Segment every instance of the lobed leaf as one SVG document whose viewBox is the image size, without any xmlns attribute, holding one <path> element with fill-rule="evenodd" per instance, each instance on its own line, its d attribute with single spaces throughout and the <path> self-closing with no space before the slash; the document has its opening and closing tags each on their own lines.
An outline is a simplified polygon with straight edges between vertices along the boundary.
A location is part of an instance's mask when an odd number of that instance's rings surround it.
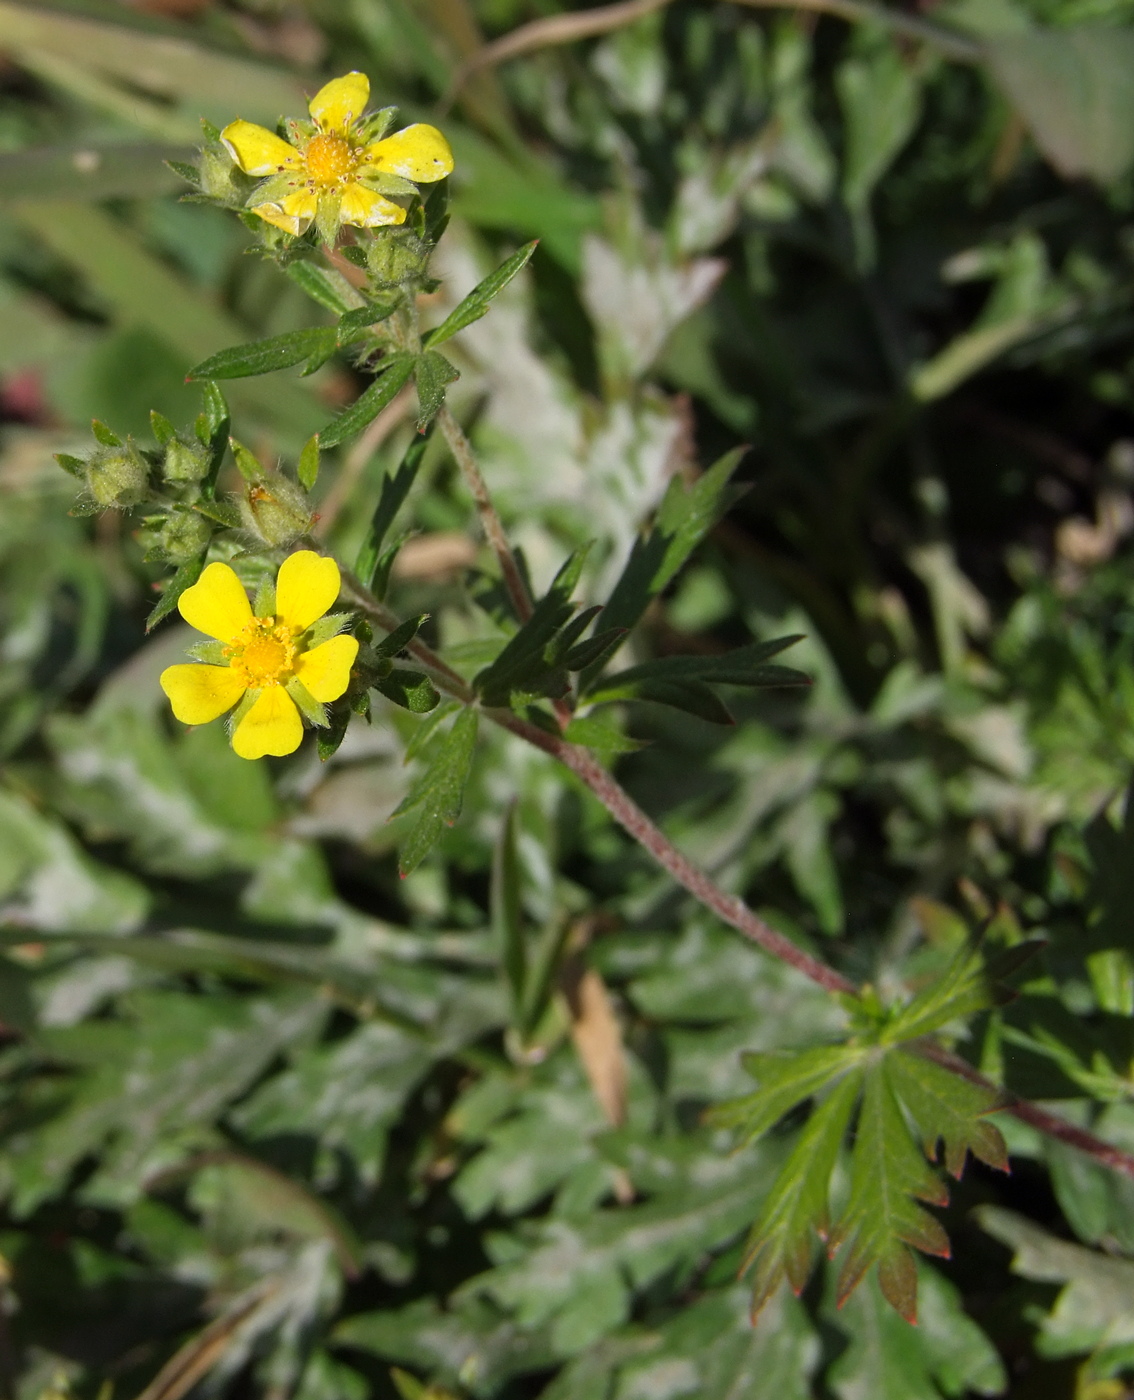
<svg viewBox="0 0 1134 1400">
<path fill-rule="evenodd" d="M 376 569 L 382 554 L 382 545 L 418 474 L 429 440 L 429 433 L 412 441 L 397 470 L 383 480 L 382 487 L 367 536 L 358 556 L 356 571 L 363 584 L 368 587 L 372 585 Z"/>
<path fill-rule="evenodd" d="M 890 1056 L 889 1071 L 894 1089 L 919 1130 L 925 1154 L 931 1161 L 937 1159 L 937 1143 L 943 1140 L 945 1168 L 953 1177 L 960 1179 L 969 1151 L 988 1165 L 1004 1171 L 1009 1169 L 1006 1144 L 998 1128 L 986 1116 L 1003 1106 L 995 1090 L 970 1082 L 929 1060 L 915 1054 L 899 1051 Z"/>
<path fill-rule="evenodd" d="M 401 845 L 399 869 L 403 878 L 413 871 L 438 842 L 445 828 L 453 826 L 460 814 L 464 790 L 471 768 L 477 733 L 477 711 L 465 707 L 459 713 L 452 727 L 435 752 L 425 773 L 395 811 L 394 817 L 416 808 L 421 808 L 416 822 Z"/>
<path fill-rule="evenodd" d="M 744 1142 L 754 1141 L 770 1129 L 793 1108 L 855 1068 L 861 1059 L 861 1052 L 857 1047 L 840 1044 L 818 1046 L 799 1051 L 783 1050 L 745 1054 L 742 1059 L 745 1070 L 760 1086 L 756 1092 L 714 1107 L 706 1116 L 712 1124 L 737 1130 Z"/>
<path fill-rule="evenodd" d="M 459 371 L 439 352 L 428 350 L 417 359 L 414 373 L 419 402 L 418 430 L 424 432 L 444 404 L 446 386 L 459 378 Z"/>
</svg>

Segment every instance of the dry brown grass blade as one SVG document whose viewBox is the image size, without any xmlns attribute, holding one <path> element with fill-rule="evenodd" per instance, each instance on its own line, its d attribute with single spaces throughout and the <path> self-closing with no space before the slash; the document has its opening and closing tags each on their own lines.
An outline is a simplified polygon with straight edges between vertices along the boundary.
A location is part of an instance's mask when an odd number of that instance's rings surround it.
<svg viewBox="0 0 1134 1400">
<path fill-rule="evenodd" d="M 136 1400 L 180 1400 L 210 1372 L 224 1356 L 237 1333 L 257 1311 L 273 1299 L 281 1286 L 278 1280 L 268 1280 L 255 1290 L 247 1294 L 177 1351 Z"/>
</svg>

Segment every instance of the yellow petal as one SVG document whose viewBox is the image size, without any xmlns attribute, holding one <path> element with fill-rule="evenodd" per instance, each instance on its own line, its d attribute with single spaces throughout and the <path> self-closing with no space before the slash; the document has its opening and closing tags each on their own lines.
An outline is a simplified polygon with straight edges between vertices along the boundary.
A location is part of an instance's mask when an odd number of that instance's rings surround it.
<svg viewBox="0 0 1134 1400">
<path fill-rule="evenodd" d="M 318 701 L 329 702 L 337 699 L 347 690 L 351 668 L 357 656 L 359 645 L 354 637 L 339 635 L 301 655 L 296 662 L 295 674 L 312 696 Z"/>
<path fill-rule="evenodd" d="M 340 213 L 342 222 L 361 227 L 401 224 L 406 219 L 406 209 L 357 183 L 351 183 L 344 189 Z"/>
<path fill-rule="evenodd" d="M 363 171 L 368 168 L 382 172 L 395 174 L 418 183 L 427 183 L 439 180 L 450 174 L 454 167 L 454 159 L 447 140 L 439 130 L 428 124 L 414 124 L 366 148 L 363 154 Z"/>
<path fill-rule="evenodd" d="M 309 549 L 291 554 L 281 565 L 277 578 L 276 615 L 296 633 L 303 631 L 331 608 L 338 596 L 340 588 L 340 571 L 334 559 L 322 557 Z"/>
<path fill-rule="evenodd" d="M 370 87 L 368 78 L 361 72 L 353 71 L 326 84 L 312 99 L 309 105 L 310 115 L 324 133 L 345 134 L 362 115 L 369 99 Z"/>
<path fill-rule="evenodd" d="M 305 232 L 315 217 L 317 205 L 316 193 L 304 189 L 288 195 L 281 201 L 254 206 L 251 211 L 271 224 L 297 236 Z"/>
<path fill-rule="evenodd" d="M 232 641 L 252 617 L 252 611 L 247 594 L 234 571 L 226 563 L 214 562 L 205 569 L 197 583 L 181 594 L 178 603 L 179 614 L 194 628 L 224 642 Z"/>
<path fill-rule="evenodd" d="M 207 723 L 219 717 L 234 706 L 243 696 L 246 687 L 235 672 L 228 667 L 203 664 L 181 664 L 169 667 L 160 675 L 160 685 L 170 701 L 175 717 L 184 723 L 194 725 Z"/>
<path fill-rule="evenodd" d="M 235 161 L 245 173 L 260 177 L 280 173 L 288 169 L 302 169 L 302 161 L 297 151 L 283 139 L 261 126 L 239 119 L 229 124 L 221 133 L 221 139 Z"/>
<path fill-rule="evenodd" d="M 294 752 L 301 742 L 303 730 L 301 718 L 294 703 L 280 685 L 265 687 L 237 726 L 232 739 L 233 747 L 238 756 L 247 759 L 257 759 L 266 755 L 283 756 Z"/>
</svg>

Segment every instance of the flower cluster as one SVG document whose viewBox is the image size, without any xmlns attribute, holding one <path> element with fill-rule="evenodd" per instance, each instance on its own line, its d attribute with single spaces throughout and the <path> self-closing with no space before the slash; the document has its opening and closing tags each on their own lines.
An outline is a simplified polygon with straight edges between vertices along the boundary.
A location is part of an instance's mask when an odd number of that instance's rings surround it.
<svg viewBox="0 0 1134 1400">
<path fill-rule="evenodd" d="M 260 180 L 247 201 L 253 214 L 294 236 L 304 234 L 314 221 L 326 242 L 332 242 L 341 223 L 366 228 L 403 224 L 417 184 L 437 182 L 452 173 L 453 155 L 443 134 L 428 124 L 414 124 L 391 135 L 384 134 L 393 117 L 392 109 L 366 116 L 370 82 L 363 73 L 351 72 L 326 84 L 309 103 L 310 122 L 286 121 L 288 140 L 245 120 L 232 121 L 219 136 L 241 171 Z"/>
<path fill-rule="evenodd" d="M 225 563 L 214 561 L 178 599 L 178 608 L 185 621 L 214 640 L 191 649 L 198 663 L 169 666 L 159 680 L 177 718 L 191 726 L 211 722 L 232 709 L 232 743 L 236 754 L 247 759 L 290 754 L 300 746 L 304 717 L 319 727 L 327 724 L 322 705 L 340 698 L 347 690 L 359 645 L 354 637 L 339 634 L 348 619 L 343 615 L 324 617 L 339 595 L 341 579 L 336 561 L 306 550 L 291 554 L 280 567 L 275 587 L 254 611 L 237 574 Z"/>
</svg>

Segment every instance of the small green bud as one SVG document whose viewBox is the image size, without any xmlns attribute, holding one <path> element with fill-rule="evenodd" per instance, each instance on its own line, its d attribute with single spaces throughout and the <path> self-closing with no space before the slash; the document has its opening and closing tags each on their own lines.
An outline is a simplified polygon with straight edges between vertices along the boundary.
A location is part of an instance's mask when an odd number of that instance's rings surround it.
<svg viewBox="0 0 1134 1400">
<path fill-rule="evenodd" d="M 305 494 L 299 486 L 280 474 L 274 473 L 247 485 L 239 501 L 241 515 L 244 526 L 271 547 L 285 547 L 295 542 L 308 532 L 314 520 Z"/>
<path fill-rule="evenodd" d="M 191 512 L 179 512 L 169 517 L 160 533 L 159 544 L 165 555 L 171 562 L 181 564 L 199 556 L 207 546 L 212 536 L 212 529 L 208 521 L 198 514 Z"/>
<path fill-rule="evenodd" d="M 384 287 L 399 287 L 423 280 L 432 248 L 408 229 L 389 227 L 376 229 L 367 252 L 367 259 L 372 276 L 377 284 Z"/>
<path fill-rule="evenodd" d="M 170 483 L 193 483 L 202 480 L 209 470 L 211 453 L 199 442 L 183 438 L 179 435 L 168 443 L 162 469 L 163 478 Z"/>
<path fill-rule="evenodd" d="M 140 503 L 147 497 L 149 482 L 149 465 L 130 439 L 119 447 L 104 447 L 95 451 L 86 464 L 86 482 L 94 501 L 101 507 L 130 507 Z"/>
</svg>

